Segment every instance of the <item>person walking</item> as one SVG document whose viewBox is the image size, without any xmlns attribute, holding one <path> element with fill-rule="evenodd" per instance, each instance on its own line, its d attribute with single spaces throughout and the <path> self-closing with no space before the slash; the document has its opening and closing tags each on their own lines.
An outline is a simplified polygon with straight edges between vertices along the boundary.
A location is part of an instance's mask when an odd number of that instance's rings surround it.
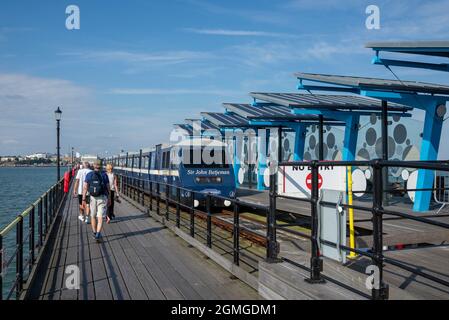
<svg viewBox="0 0 449 320">
<path fill-rule="evenodd" d="M 97 160 L 94 165 L 94 171 L 89 172 L 86 176 L 83 189 L 83 205 L 85 202 L 87 193 L 90 193 L 90 202 L 91 224 L 94 238 L 98 241 L 101 239 L 101 234 L 103 222 L 103 216 L 105 213 L 106 209 L 110 202 L 110 188 L 108 176 L 105 172 L 101 170 L 101 160 Z"/>
<path fill-rule="evenodd" d="M 109 224 L 111 220 L 115 219 L 114 209 L 114 205 L 116 197 L 118 198 L 118 188 L 116 175 L 113 172 L 113 168 L 112 164 L 107 164 L 106 168 L 106 172 L 108 177 L 110 187 L 110 191 L 109 198 L 110 199 L 109 204 L 107 208 L 107 223 Z"/>
<path fill-rule="evenodd" d="M 73 191 L 74 197 L 78 197 L 79 207 L 79 220 L 84 222 L 89 223 L 89 216 L 90 210 L 89 206 L 90 202 L 90 197 L 87 192 L 85 199 L 87 204 L 83 204 L 83 188 L 86 177 L 88 173 L 92 171 L 88 162 L 84 162 L 80 167 L 80 168 L 77 172 L 75 184 Z"/>
</svg>

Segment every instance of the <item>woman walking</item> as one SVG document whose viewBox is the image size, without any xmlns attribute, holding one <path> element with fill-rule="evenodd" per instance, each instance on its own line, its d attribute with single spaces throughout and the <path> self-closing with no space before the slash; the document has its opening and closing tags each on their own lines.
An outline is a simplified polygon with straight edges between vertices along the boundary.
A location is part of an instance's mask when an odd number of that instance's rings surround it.
<svg viewBox="0 0 449 320">
<path fill-rule="evenodd" d="M 107 164 L 106 168 L 106 172 L 109 180 L 110 190 L 110 196 L 109 194 L 110 199 L 110 203 L 107 209 L 107 223 L 109 224 L 111 220 L 115 218 L 114 209 L 114 204 L 116 196 L 118 199 L 118 191 L 116 175 L 113 172 L 113 167 L 111 164 Z"/>
</svg>

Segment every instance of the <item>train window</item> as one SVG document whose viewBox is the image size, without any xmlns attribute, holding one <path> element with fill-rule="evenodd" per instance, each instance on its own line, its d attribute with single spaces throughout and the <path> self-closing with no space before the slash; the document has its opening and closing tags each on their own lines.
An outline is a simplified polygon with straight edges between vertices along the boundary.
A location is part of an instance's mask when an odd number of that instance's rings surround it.
<svg viewBox="0 0 449 320">
<path fill-rule="evenodd" d="M 152 153 L 149 153 L 148 158 L 148 163 L 146 168 L 151 169 L 152 157 Z"/>
<path fill-rule="evenodd" d="M 170 153 L 168 150 L 166 153 L 166 159 L 165 168 L 168 169 L 169 169 L 170 165 Z"/>
<path fill-rule="evenodd" d="M 151 153 L 150 156 L 150 169 L 155 169 L 155 153 Z"/>
<path fill-rule="evenodd" d="M 161 169 L 165 169 L 165 162 L 166 154 L 164 151 L 162 154 L 162 158 Z"/>
</svg>

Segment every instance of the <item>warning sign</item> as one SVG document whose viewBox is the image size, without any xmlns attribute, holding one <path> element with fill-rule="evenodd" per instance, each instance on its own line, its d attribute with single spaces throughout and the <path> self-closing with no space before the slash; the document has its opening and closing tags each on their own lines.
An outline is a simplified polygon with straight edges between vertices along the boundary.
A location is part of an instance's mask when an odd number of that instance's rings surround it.
<svg viewBox="0 0 449 320">
<path fill-rule="evenodd" d="M 312 177 L 311 168 L 307 166 L 283 166 L 279 168 L 278 179 L 278 194 L 283 195 L 300 198 L 310 198 L 310 195 L 312 187 Z M 318 188 L 339 191 L 346 191 L 346 167 L 320 166 L 319 168 L 318 181 Z"/>
<path fill-rule="evenodd" d="M 309 173 L 306 178 L 306 187 L 310 190 L 312 190 L 312 173 Z M 320 189 L 322 186 L 323 180 L 321 174 L 318 174 L 318 188 Z"/>
</svg>

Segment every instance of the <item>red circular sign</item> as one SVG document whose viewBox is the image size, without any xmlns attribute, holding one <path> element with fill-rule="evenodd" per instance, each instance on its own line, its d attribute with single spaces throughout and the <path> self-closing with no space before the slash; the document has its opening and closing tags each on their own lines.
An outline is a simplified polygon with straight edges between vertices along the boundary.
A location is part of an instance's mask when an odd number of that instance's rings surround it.
<svg viewBox="0 0 449 320">
<path fill-rule="evenodd" d="M 313 189 L 312 188 L 312 173 L 309 173 L 306 178 L 306 185 L 309 190 Z M 323 183 L 322 175 L 318 174 L 318 189 L 320 189 Z"/>
</svg>

